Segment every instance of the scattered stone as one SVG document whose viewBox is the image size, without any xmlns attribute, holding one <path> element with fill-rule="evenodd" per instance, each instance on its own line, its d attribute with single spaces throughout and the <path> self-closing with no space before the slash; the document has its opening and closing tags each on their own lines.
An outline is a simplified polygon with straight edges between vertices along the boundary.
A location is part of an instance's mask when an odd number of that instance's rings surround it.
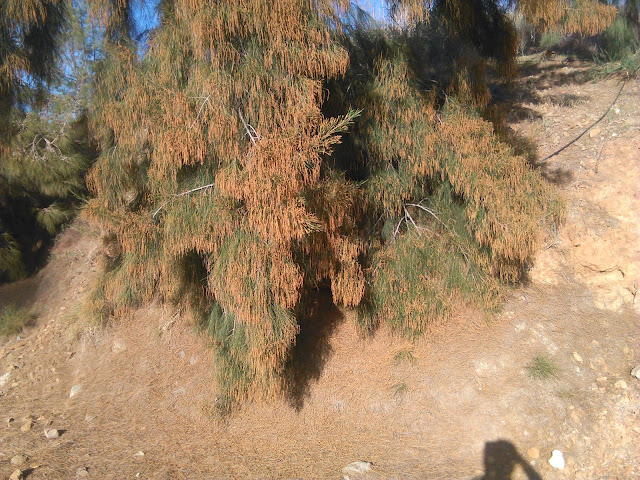
<svg viewBox="0 0 640 480">
<path fill-rule="evenodd" d="M 601 377 L 599 377 L 595 380 L 599 383 L 605 383 L 607 381 L 607 377 L 605 376 Z"/>
<path fill-rule="evenodd" d="M 46 438 L 51 439 L 59 438 L 60 434 L 60 433 L 57 429 L 49 428 L 45 428 L 44 430 L 44 434 Z"/>
<path fill-rule="evenodd" d="M 181 359 L 184 358 L 185 354 L 184 350 L 182 350 L 179 352 L 179 356 Z"/>
<path fill-rule="evenodd" d="M 190 359 L 190 365 L 194 365 L 196 363 L 196 359 L 195 356 L 192 356 Z"/>
<path fill-rule="evenodd" d="M 88 478 L 89 474 L 89 473 L 85 467 L 80 467 L 76 470 L 75 474 L 75 478 L 78 479 L 84 478 Z"/>
<path fill-rule="evenodd" d="M 533 447 L 528 450 L 527 451 L 527 456 L 528 454 L 529 458 L 534 459 L 534 460 L 539 458 L 540 452 L 538 448 L 534 447 Z"/>
<path fill-rule="evenodd" d="M 584 362 L 583 361 L 582 357 L 576 352 L 573 352 L 573 356 L 576 361 L 580 363 Z"/>
<path fill-rule="evenodd" d="M 632 369 L 630 373 L 632 377 L 635 377 L 636 379 L 640 379 L 640 365 L 637 365 Z"/>
<path fill-rule="evenodd" d="M 589 134 L 590 138 L 593 138 L 597 136 L 601 133 L 601 129 L 599 128 L 594 128 L 590 130 Z"/>
<path fill-rule="evenodd" d="M 24 455 L 19 454 L 11 458 L 11 464 L 15 466 L 19 466 L 25 464 L 28 458 Z"/>
<path fill-rule="evenodd" d="M 116 340 L 116 342 L 115 340 L 111 349 L 112 353 L 119 353 L 125 350 L 126 350 L 126 346 L 123 342 Z"/>
<path fill-rule="evenodd" d="M 145 455 L 143 451 L 139 451 L 134 454 L 135 457 L 144 457 Z"/>
<path fill-rule="evenodd" d="M 89 415 L 88 412 L 85 416 L 84 421 L 87 422 L 92 422 L 95 418 L 95 416 L 91 415 Z"/>
<path fill-rule="evenodd" d="M 350 480 L 349 475 L 360 475 L 370 471 L 373 464 L 367 461 L 357 461 L 349 464 L 342 469 L 343 476 L 344 480 Z"/>
<path fill-rule="evenodd" d="M 23 473 L 20 469 L 17 469 L 10 475 L 9 480 L 21 480 L 24 478 Z"/>
<path fill-rule="evenodd" d="M 71 398 L 81 392 L 82 388 L 82 386 L 80 385 L 75 385 L 71 388 L 69 397 Z"/>
<path fill-rule="evenodd" d="M 29 420 L 22 424 L 20 428 L 21 432 L 25 433 L 31 430 L 33 426 L 33 421 L 31 420 Z"/>
<path fill-rule="evenodd" d="M 554 450 L 553 449 L 551 458 L 548 461 L 550 465 L 554 468 L 561 470 L 563 470 L 565 466 L 565 462 L 563 454 L 560 450 Z"/>
<path fill-rule="evenodd" d="M 622 380 L 617 380 L 614 385 L 616 388 L 623 389 L 627 389 L 627 385 L 626 381 Z"/>
<path fill-rule="evenodd" d="M 0 388 L 1 388 L 9 381 L 10 377 L 10 372 L 7 372 L 1 376 L 0 377 Z"/>
</svg>

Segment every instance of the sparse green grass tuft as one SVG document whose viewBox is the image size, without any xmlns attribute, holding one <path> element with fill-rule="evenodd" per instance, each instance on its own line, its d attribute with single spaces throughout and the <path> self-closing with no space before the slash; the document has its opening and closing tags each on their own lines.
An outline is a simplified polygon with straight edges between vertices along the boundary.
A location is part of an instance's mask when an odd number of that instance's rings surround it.
<svg viewBox="0 0 640 480">
<path fill-rule="evenodd" d="M 408 385 L 406 383 L 402 382 L 400 383 L 395 384 L 390 388 L 392 389 L 394 398 L 399 401 L 408 393 L 409 389 Z"/>
<path fill-rule="evenodd" d="M 29 324 L 36 317 L 33 313 L 26 309 L 22 308 L 18 309 L 11 305 L 10 305 L 3 308 L 0 312 L 0 337 L 5 338 L 19 334 L 25 326 Z"/>
<path fill-rule="evenodd" d="M 640 66 L 640 52 L 636 52 L 636 53 L 628 55 L 618 60 L 603 56 L 595 59 L 595 65 L 589 72 L 593 81 L 598 81 L 613 75 L 617 75 L 620 74 L 632 76 L 636 74 Z"/>
<path fill-rule="evenodd" d="M 417 362 L 417 359 L 413 353 L 412 349 L 404 348 L 399 350 L 394 354 L 393 359 L 395 365 L 399 365 L 405 363 L 413 365 Z"/>
<path fill-rule="evenodd" d="M 552 30 L 547 32 L 543 33 L 540 41 L 540 46 L 545 49 L 553 49 L 558 47 L 562 43 L 563 37 L 562 33 L 556 30 Z"/>
<path fill-rule="evenodd" d="M 527 366 L 527 369 L 531 377 L 537 379 L 546 380 L 556 376 L 559 370 L 557 366 L 552 360 L 548 358 L 543 355 L 536 355 Z"/>
</svg>

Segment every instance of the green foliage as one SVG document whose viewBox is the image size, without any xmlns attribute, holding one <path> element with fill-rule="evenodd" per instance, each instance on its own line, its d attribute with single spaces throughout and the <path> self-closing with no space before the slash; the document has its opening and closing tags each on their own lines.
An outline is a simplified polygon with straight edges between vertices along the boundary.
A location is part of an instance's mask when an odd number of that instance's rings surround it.
<svg viewBox="0 0 640 480">
<path fill-rule="evenodd" d="M 559 370 L 557 366 L 553 361 L 553 360 L 543 355 L 536 355 L 526 367 L 529 374 L 533 379 L 547 380 L 557 375 Z"/>
<path fill-rule="evenodd" d="M 25 64 L 10 65 L 11 55 L 5 58 L 6 63 L 3 68 L 11 69 L 18 78 L 8 77 L 0 80 L 0 84 L 16 93 L 6 109 L 7 130 L 0 133 L 0 233 L 5 239 L 0 247 L 0 282 L 16 279 L 25 274 L 30 273 L 44 260 L 49 242 L 73 217 L 78 207 L 87 194 L 84 176 L 96 153 L 91 141 L 86 112 L 89 100 L 91 65 L 89 57 L 95 54 L 97 38 L 90 40 L 84 24 L 87 14 L 76 1 L 76 9 L 66 9 L 66 2 L 41 2 L 33 0 L 22 4 L 22 11 L 10 3 L 3 5 L 10 17 L 21 18 L 18 22 L 27 22 L 32 33 L 23 38 L 15 36 L 11 48 L 17 56 L 21 49 L 32 49 L 34 44 L 46 40 L 52 42 L 40 53 L 48 55 L 44 64 L 37 67 L 30 66 L 30 62 L 40 62 L 38 54 Z M 0 51 L 0 68 L 4 58 Z M 44 38 L 33 39 L 38 34 Z M 36 102 L 34 88 L 38 91 Z"/>
<path fill-rule="evenodd" d="M 12 237 L 11 250 L 19 252 L 20 256 L 12 255 L 10 264 L 6 257 L 0 260 L 0 271 L 13 271 L 4 280 L 17 278 L 18 270 L 24 273 L 32 271 L 41 260 L 50 239 L 73 218 L 76 209 L 88 193 L 83 178 L 95 155 L 93 147 L 88 143 L 87 118 L 69 119 L 45 112 L 32 112 L 25 116 L 11 140 L 9 153 L 1 157 L 0 170 L 0 206 L 0 232 Z M 22 267 L 17 270 L 14 265 L 19 257 L 22 261 Z"/>
<path fill-rule="evenodd" d="M 3 0 L 0 4 L 0 155 L 7 149 L 7 145 L 13 132 L 15 110 L 22 112 L 31 105 L 38 104 L 46 93 L 46 85 L 54 79 L 56 72 L 55 67 L 60 46 L 60 35 L 65 25 L 67 6 L 66 0 Z"/>
<path fill-rule="evenodd" d="M 10 234 L 5 232 L 0 234 L 0 283 L 4 281 L 13 281 L 21 278 L 24 274 L 24 266 L 22 260 L 22 256 L 19 245 Z M 0 232 L 2 231 L 2 226 L 0 223 Z"/>
<path fill-rule="evenodd" d="M 540 46 L 544 49 L 551 50 L 559 47 L 563 39 L 563 35 L 560 31 L 554 30 L 549 31 L 545 32 L 541 35 L 540 42 Z"/>
<path fill-rule="evenodd" d="M 634 55 L 638 49 L 639 44 L 635 28 L 624 17 L 619 16 L 615 21 L 602 35 L 602 56 L 609 61 L 620 61 Z"/>
<path fill-rule="evenodd" d="M 27 309 L 23 308 L 18 309 L 11 305 L 10 305 L 0 309 L 0 337 L 5 338 L 19 334 L 23 329 L 27 325 L 34 320 L 35 315 Z"/>
</svg>

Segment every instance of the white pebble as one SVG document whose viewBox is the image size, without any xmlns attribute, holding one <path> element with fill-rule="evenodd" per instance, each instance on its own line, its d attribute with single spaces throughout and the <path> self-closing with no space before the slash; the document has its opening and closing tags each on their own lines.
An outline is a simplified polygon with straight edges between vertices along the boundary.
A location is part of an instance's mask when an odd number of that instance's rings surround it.
<svg viewBox="0 0 640 480">
<path fill-rule="evenodd" d="M 551 458 L 548 461 L 550 465 L 554 468 L 561 470 L 563 470 L 565 466 L 565 462 L 562 451 L 557 450 L 553 450 Z"/>
</svg>

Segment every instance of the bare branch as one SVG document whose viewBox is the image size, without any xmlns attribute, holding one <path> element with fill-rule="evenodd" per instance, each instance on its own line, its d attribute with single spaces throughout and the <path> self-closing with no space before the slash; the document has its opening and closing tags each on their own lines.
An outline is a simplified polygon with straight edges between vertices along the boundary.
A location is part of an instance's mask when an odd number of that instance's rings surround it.
<svg viewBox="0 0 640 480">
<path fill-rule="evenodd" d="M 238 114 L 243 124 L 245 129 L 251 140 L 254 145 L 256 144 L 256 140 L 261 140 L 262 137 L 258 134 L 254 127 L 248 124 L 245 120 L 240 109 L 237 109 Z"/>
<path fill-rule="evenodd" d="M 408 218 L 412 224 L 416 229 L 417 232 L 420 237 L 422 236 L 420 232 L 420 230 L 405 206 L 403 206 L 403 208 L 405 212 L 405 218 Z"/>
<path fill-rule="evenodd" d="M 157 209 L 152 215 L 153 220 L 157 215 L 172 199 L 183 196 L 186 196 L 196 192 L 214 187 L 216 185 L 213 183 L 198 187 L 176 194 L 174 194 Z"/>
<path fill-rule="evenodd" d="M 418 208 L 424 211 L 432 216 L 440 223 L 446 227 L 446 225 L 441 221 L 437 215 L 437 214 L 438 213 L 431 209 L 420 204 L 419 204 L 407 203 L 409 204 L 405 204 L 405 206 L 410 206 Z"/>
<path fill-rule="evenodd" d="M 210 106 L 210 95 L 206 97 L 197 97 L 200 98 L 204 98 L 204 99 L 197 113 L 196 117 L 188 129 L 192 129 L 200 118 L 200 115 L 205 105 L 205 104 L 209 103 Z"/>
<path fill-rule="evenodd" d="M 403 216 L 398 223 L 394 232 L 393 238 L 395 239 L 399 230 L 400 226 L 402 223 L 406 218 L 406 216 Z"/>
</svg>

